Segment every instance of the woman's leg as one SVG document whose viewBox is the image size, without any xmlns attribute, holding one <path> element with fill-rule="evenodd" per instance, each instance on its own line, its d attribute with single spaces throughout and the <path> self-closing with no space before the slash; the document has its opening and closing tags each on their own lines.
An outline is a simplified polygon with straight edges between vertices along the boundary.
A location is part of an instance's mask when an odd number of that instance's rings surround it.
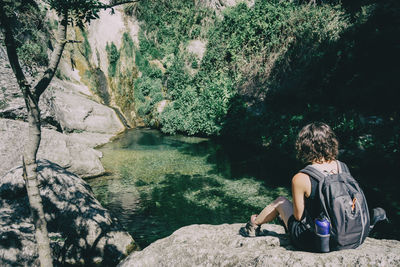
<svg viewBox="0 0 400 267">
<path fill-rule="evenodd" d="M 287 198 L 280 196 L 262 210 L 260 214 L 255 217 L 253 214 L 251 222 L 256 224 L 259 225 L 270 222 L 274 219 L 279 215 L 284 222 L 287 228 L 288 226 L 288 220 L 291 215 L 293 215 L 293 205 Z"/>
</svg>

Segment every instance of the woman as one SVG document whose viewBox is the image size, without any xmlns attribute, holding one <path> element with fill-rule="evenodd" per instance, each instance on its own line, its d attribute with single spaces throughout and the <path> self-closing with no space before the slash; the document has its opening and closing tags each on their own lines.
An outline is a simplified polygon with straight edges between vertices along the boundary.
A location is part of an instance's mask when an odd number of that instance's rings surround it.
<svg viewBox="0 0 400 267">
<path fill-rule="evenodd" d="M 318 182 L 305 173 L 299 172 L 292 179 L 292 193 L 293 203 L 284 197 L 279 197 L 262 210 L 260 214 L 251 216 L 250 220 L 245 227 L 241 229 L 241 234 L 247 236 L 253 236 L 260 235 L 260 226 L 264 223 L 270 222 L 279 215 L 287 229 L 293 244 L 299 249 L 308 250 L 313 250 L 314 242 L 314 234 L 311 229 L 307 229 L 306 222 L 320 213 L 320 202 L 318 194 Z M 323 173 L 336 173 L 341 172 L 341 168 L 337 159 L 338 153 L 338 141 L 333 131 L 326 123 L 317 122 L 306 125 L 299 133 L 296 142 L 297 158 L 309 164 Z"/>
<path fill-rule="evenodd" d="M 278 217 L 283 221 L 292 241 L 293 245 L 302 250 L 315 251 L 315 235 L 313 231 L 309 226 L 313 224 L 312 218 L 317 218 L 321 214 L 322 210 L 318 187 L 318 180 L 301 171 L 292 178 L 292 193 L 293 203 L 284 197 L 279 197 L 261 211 L 259 215 L 252 215 L 249 222 L 240 231 L 243 236 L 254 236 L 261 235 L 261 224 L 269 222 Z M 296 142 L 297 157 L 304 162 L 312 165 L 312 167 L 325 174 L 333 174 L 342 173 L 342 166 L 344 173 L 348 172 L 347 167 L 342 163 L 337 160 L 338 152 L 338 142 L 334 133 L 326 123 L 316 122 L 306 125 L 299 133 Z M 386 213 L 384 209 L 380 208 L 375 208 L 372 212 L 368 212 L 373 216 L 365 227 L 370 226 L 369 231 L 380 221 L 387 221 Z M 351 244 L 347 248 L 357 247 L 363 241 L 366 236 L 362 231 L 360 236 L 361 240 L 357 245 Z M 354 198 L 353 203 L 349 202 L 354 209 L 356 198 Z"/>
</svg>

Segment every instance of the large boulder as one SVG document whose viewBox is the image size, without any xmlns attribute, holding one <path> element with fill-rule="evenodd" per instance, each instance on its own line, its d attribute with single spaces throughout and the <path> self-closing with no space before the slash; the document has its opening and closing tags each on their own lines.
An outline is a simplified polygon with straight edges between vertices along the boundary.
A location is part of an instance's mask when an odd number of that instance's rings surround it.
<svg viewBox="0 0 400 267">
<path fill-rule="evenodd" d="M 86 86 L 56 79 L 53 79 L 50 89 L 46 90 L 40 102 L 40 106 L 42 111 L 42 116 L 44 120 L 50 122 L 55 121 L 63 133 L 87 133 L 110 134 L 115 134 L 125 130 L 124 126 L 113 109 L 98 103 L 90 99 L 90 91 Z"/>
<path fill-rule="evenodd" d="M 77 174 L 83 177 L 89 177 L 102 175 L 105 171 L 100 161 L 102 153 L 90 147 L 96 140 L 101 143 L 100 137 L 96 138 L 92 136 L 83 139 L 81 134 L 74 136 L 65 135 L 57 131 L 43 128 L 42 131 L 42 137 L 40 147 L 38 153 L 37 158 L 41 158 L 48 159 Z M 5 119 L 0 119 L 0 146 L 0 176 L 5 174 L 9 170 L 14 167 L 21 164 L 21 158 L 25 142 L 28 132 L 28 123 L 20 121 Z M 104 144 L 112 135 L 102 135 Z"/>
<path fill-rule="evenodd" d="M 168 237 L 157 241 L 153 243 L 142 251 L 134 252 L 118 265 L 119 267 L 136 266 L 144 267 L 149 266 L 400 266 L 400 242 L 393 240 L 379 240 L 367 238 L 363 245 L 357 249 L 340 251 L 323 254 L 304 252 L 295 250 L 283 228 L 278 225 L 269 224 L 263 225 L 262 229 L 267 236 L 251 238 L 246 238 L 239 235 L 239 230 L 244 224 L 224 224 L 222 225 L 193 225 L 181 228 Z"/>
<path fill-rule="evenodd" d="M 51 242 L 53 257 L 59 265 L 64 266 L 69 264 L 114 266 L 135 247 L 133 239 L 95 198 L 89 185 L 79 177 L 65 170 L 58 165 L 45 160 L 39 161 L 38 178 L 40 185 L 40 194 L 42 198 Z M 34 226 L 31 219 L 29 205 L 22 173 L 22 168 L 18 167 L 12 170 L 0 179 L 0 266 L 38 266 L 38 257 L 34 234 Z"/>
</svg>

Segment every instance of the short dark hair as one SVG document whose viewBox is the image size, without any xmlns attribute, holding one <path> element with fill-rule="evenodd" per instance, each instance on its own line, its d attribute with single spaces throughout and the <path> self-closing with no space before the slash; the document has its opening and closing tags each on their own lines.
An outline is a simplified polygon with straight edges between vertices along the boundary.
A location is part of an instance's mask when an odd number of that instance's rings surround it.
<svg viewBox="0 0 400 267">
<path fill-rule="evenodd" d="M 307 125 L 302 128 L 298 135 L 295 146 L 297 153 L 297 158 L 302 161 L 308 163 L 316 162 L 329 161 L 337 159 L 338 153 L 338 141 L 335 134 L 329 125 L 321 122 L 315 122 Z"/>
</svg>

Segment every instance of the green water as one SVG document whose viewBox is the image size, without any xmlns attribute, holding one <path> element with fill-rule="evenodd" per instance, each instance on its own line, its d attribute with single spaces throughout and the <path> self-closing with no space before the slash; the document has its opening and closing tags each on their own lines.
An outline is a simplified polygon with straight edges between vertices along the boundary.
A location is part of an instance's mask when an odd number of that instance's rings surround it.
<svg viewBox="0 0 400 267">
<path fill-rule="evenodd" d="M 126 132 L 116 140 L 99 149 L 103 152 L 102 162 L 108 174 L 88 181 L 96 196 L 104 206 L 110 210 L 130 233 L 142 248 L 159 239 L 169 235 L 174 231 L 183 226 L 193 224 L 202 224 L 241 223 L 246 222 L 251 214 L 257 212 L 278 195 L 288 195 L 289 191 L 285 185 L 289 185 L 290 180 L 286 179 L 283 183 L 270 182 L 264 177 L 266 172 L 265 159 L 261 157 L 251 147 L 224 146 L 208 139 L 203 138 L 179 136 L 165 136 L 155 130 L 141 129 L 135 129 Z"/>
</svg>

